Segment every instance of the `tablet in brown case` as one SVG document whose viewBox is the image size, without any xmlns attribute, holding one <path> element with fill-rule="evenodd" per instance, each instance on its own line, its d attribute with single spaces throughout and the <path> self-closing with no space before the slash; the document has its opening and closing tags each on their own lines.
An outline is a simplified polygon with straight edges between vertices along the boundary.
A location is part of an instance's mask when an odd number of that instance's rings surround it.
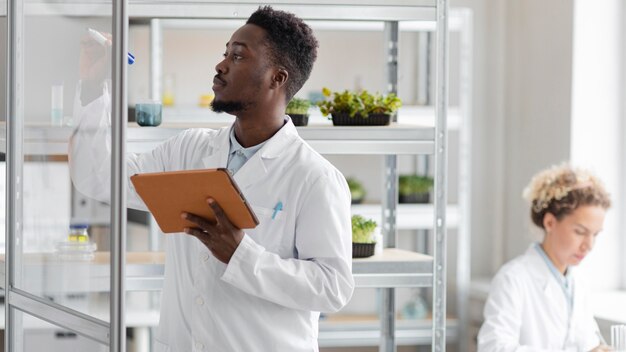
<svg viewBox="0 0 626 352">
<path fill-rule="evenodd" d="M 172 233 L 183 232 L 185 227 L 194 227 L 198 225 L 181 218 L 181 212 L 189 212 L 211 220 L 215 219 L 214 214 L 207 202 L 207 198 L 212 197 L 220 205 L 231 222 L 240 229 L 254 228 L 259 222 L 253 211 L 227 170 L 221 168 L 217 169 L 192 170 L 136 174 L 130 177 L 137 192 L 155 218 L 159 226 L 164 233 Z"/>
</svg>

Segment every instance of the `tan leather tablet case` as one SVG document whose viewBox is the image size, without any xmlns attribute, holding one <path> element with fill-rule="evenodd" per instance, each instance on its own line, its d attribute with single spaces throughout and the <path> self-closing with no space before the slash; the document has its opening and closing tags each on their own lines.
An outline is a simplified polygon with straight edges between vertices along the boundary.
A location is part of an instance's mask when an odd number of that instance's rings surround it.
<svg viewBox="0 0 626 352">
<path fill-rule="evenodd" d="M 131 176 L 131 180 L 137 192 L 155 218 L 159 226 L 164 233 L 174 233 L 183 232 L 185 227 L 196 227 L 197 225 L 181 218 L 181 212 L 189 212 L 211 220 L 216 218 L 206 200 L 210 197 L 214 198 L 224 211 L 232 223 L 240 229 L 254 228 L 259 223 L 254 213 L 227 170 L 221 169 L 192 170 L 138 174 Z"/>
</svg>

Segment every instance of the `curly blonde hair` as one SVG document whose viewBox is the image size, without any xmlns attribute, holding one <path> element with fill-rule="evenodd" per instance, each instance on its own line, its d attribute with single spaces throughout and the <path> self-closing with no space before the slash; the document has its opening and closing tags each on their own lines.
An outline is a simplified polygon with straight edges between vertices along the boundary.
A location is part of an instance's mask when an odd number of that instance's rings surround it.
<svg viewBox="0 0 626 352">
<path fill-rule="evenodd" d="M 524 196 L 531 204 L 531 218 L 534 224 L 543 229 L 543 220 L 546 213 L 551 213 L 559 220 L 571 213 L 579 207 L 588 205 L 597 206 L 607 209 L 611 206 L 610 196 L 603 184 L 597 177 L 587 170 L 575 168 L 566 163 L 542 171 L 536 174 L 524 191 Z"/>
</svg>

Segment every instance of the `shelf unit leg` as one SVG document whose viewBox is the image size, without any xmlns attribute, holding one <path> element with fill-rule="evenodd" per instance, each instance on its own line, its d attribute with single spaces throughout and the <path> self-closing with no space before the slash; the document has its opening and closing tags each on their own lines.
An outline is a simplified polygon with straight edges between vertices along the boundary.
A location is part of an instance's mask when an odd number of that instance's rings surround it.
<svg viewBox="0 0 626 352">
<path fill-rule="evenodd" d="M 381 288 L 381 310 L 380 314 L 381 330 L 381 342 L 379 348 L 380 352 L 396 352 L 395 329 L 395 288 Z"/>
<path fill-rule="evenodd" d="M 391 248 L 396 247 L 397 243 L 397 208 L 398 192 L 397 188 L 398 180 L 398 161 L 396 155 L 385 155 L 385 183 L 383 192 L 386 196 L 383 200 L 383 232 L 385 239 L 385 248 Z M 381 329 L 381 340 L 379 348 L 379 352 L 396 352 L 395 327 L 395 289 L 391 288 L 384 288 L 380 290 L 382 298 L 380 315 Z M 388 93 L 397 93 L 398 81 L 398 47 L 399 25 L 397 21 L 386 21 L 384 27 L 386 55 L 387 59 L 386 69 L 388 80 L 388 84 L 387 89 Z M 397 114 L 392 117 L 393 122 L 397 122 Z"/>
<path fill-rule="evenodd" d="M 435 140 L 435 176 L 434 188 L 435 198 L 435 222 L 433 253 L 434 257 L 433 280 L 433 333 L 432 344 L 434 352 L 445 352 L 446 348 L 446 239 L 446 210 L 447 194 L 446 190 L 447 180 L 447 136 L 448 72 L 448 0 L 437 0 L 437 9 L 436 53 L 437 57 L 436 74 L 436 91 L 435 95 L 436 107 Z"/>
</svg>

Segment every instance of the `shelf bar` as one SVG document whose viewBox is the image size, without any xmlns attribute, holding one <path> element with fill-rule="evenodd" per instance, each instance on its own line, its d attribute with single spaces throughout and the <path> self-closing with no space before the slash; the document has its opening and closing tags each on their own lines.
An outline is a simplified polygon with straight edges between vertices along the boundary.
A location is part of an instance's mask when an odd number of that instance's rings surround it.
<svg viewBox="0 0 626 352">
<path fill-rule="evenodd" d="M 446 208 L 447 194 L 446 190 L 447 180 L 447 133 L 448 75 L 448 0 L 438 0 L 437 9 L 436 54 L 436 82 L 435 97 L 436 103 L 435 142 L 435 180 L 434 184 L 435 202 L 434 234 L 433 249 L 434 256 L 433 279 L 433 337 L 432 344 L 434 352 L 445 352 L 446 346 L 446 332 L 445 328 L 446 320 Z"/>
<path fill-rule="evenodd" d="M 7 27 L 7 102 L 6 159 L 7 163 L 6 176 L 7 183 L 6 196 L 6 234 L 5 251 L 7 255 L 5 265 L 5 295 L 9 295 L 15 287 L 19 287 L 21 283 L 22 272 L 16 272 L 17 267 L 21 269 L 21 257 L 22 251 L 21 242 L 23 210 L 23 161 L 22 157 L 23 151 L 24 84 L 24 2 L 20 0 L 8 0 L 7 5 L 8 22 Z M 9 300 L 5 312 L 5 351 L 23 351 L 22 316 L 17 313 Z"/>
<path fill-rule="evenodd" d="M 331 316 L 329 319 L 320 321 L 318 342 L 320 347 L 355 347 L 378 346 L 380 341 L 380 335 L 379 322 L 375 320 L 361 320 L 333 321 Z M 428 319 L 419 319 L 415 320 L 407 320 L 399 321 L 395 333 L 397 341 L 397 345 L 409 346 L 414 345 L 430 345 L 432 341 L 432 321 Z M 458 341 L 459 322 L 455 319 L 448 319 L 446 328 L 449 343 Z"/>
<path fill-rule="evenodd" d="M 354 276 L 356 287 L 361 288 L 386 288 L 386 289 L 403 287 L 407 288 L 412 287 L 432 287 L 432 276 L 429 272 L 428 274 L 403 275 L 385 274 L 355 274 Z"/>
<path fill-rule="evenodd" d="M 128 27 L 127 0 L 113 1 L 113 27 L 112 82 L 112 125 L 111 184 L 111 230 L 110 234 L 111 256 L 110 269 L 111 273 L 110 294 L 110 350 L 117 352 L 126 352 L 125 296 L 125 287 L 126 219 L 126 157 L 127 95 L 127 70 L 126 59 L 128 36 Z"/>
<path fill-rule="evenodd" d="M 372 127 L 350 128 L 342 128 L 330 126 L 319 127 L 311 126 L 298 128 L 299 135 L 305 140 L 318 152 L 324 154 L 357 154 L 380 155 L 394 154 L 398 155 L 433 154 L 435 149 L 434 142 L 434 129 L 430 127 L 419 127 L 408 125 L 397 125 L 383 128 Z M 23 150 L 26 155 L 67 155 L 68 141 L 72 132 L 72 127 L 30 126 L 24 130 L 24 145 Z M 193 123 L 184 125 L 166 126 L 150 129 L 138 127 L 128 127 L 127 132 L 128 152 L 141 153 L 151 151 L 162 142 L 188 128 L 194 127 Z M 219 128 L 225 125 L 203 124 L 196 124 L 197 128 Z M 0 123 L 0 134 L 6 130 L 4 125 Z M 0 144 L 0 152 L 4 151 L 4 146 Z M 0 135 L 0 143 L 6 140 Z M 369 139 L 366 134 L 371 135 Z"/>
<path fill-rule="evenodd" d="M 471 98 L 472 66 L 472 51 L 473 23 L 472 12 L 468 9 L 457 9 L 456 16 L 460 21 L 460 64 L 459 73 L 460 87 L 459 102 L 461 113 L 464 118 L 460 121 L 461 125 L 459 139 L 459 163 L 458 188 L 459 200 L 458 213 L 460 214 L 458 223 L 457 260 L 457 313 L 459 323 L 458 340 L 457 345 L 459 352 L 468 352 L 470 349 L 467 342 L 471 341 L 469 311 L 469 291 L 471 272 L 470 250 L 471 246 L 471 218 L 470 214 L 471 204 L 470 194 L 471 190 L 471 144 L 472 125 L 471 120 L 472 103 Z M 450 223 L 450 217 L 445 220 Z"/>
<path fill-rule="evenodd" d="M 397 244 L 397 206 L 398 192 L 397 188 L 398 180 L 398 175 L 397 154 L 390 154 L 385 156 L 385 176 L 384 193 L 386 196 L 383 200 L 382 216 L 383 220 L 383 232 L 386 248 L 395 248 Z M 391 287 L 381 288 L 382 309 L 380 313 L 381 327 L 381 342 L 379 348 L 380 352 L 396 352 L 395 327 L 395 289 Z M 387 94 L 397 94 L 398 82 L 398 46 L 399 26 L 397 21 L 386 21 L 384 27 L 385 43 L 387 62 L 386 68 L 387 80 Z M 393 121 L 397 123 L 397 112 L 393 114 Z"/>
<path fill-rule="evenodd" d="M 50 323 L 67 329 L 106 345 L 109 343 L 109 324 L 105 322 L 82 313 L 77 312 L 23 291 L 14 289 L 8 293 L 8 299 L 9 305 L 16 309 Z"/>
<path fill-rule="evenodd" d="M 157 101 L 161 100 L 162 85 L 163 81 L 162 78 L 163 74 L 162 65 L 163 47 L 162 24 L 162 20 L 158 19 L 150 19 L 150 74 L 149 78 L 150 88 L 150 99 Z"/>
<path fill-rule="evenodd" d="M 317 0 L 315 4 L 293 4 L 277 3 L 273 6 L 278 9 L 293 13 L 304 20 L 354 20 L 387 21 L 393 20 L 408 21 L 435 21 L 436 10 L 434 6 L 401 6 L 357 3 L 351 4 L 337 4 L 333 1 L 329 0 L 326 5 Z M 258 8 L 258 1 L 254 3 L 215 3 L 199 2 L 184 6 L 172 1 L 173 2 L 147 3 L 139 3 L 131 2 L 129 15 L 134 19 L 147 18 L 205 18 L 228 19 L 238 19 L 243 21 Z"/>
</svg>

